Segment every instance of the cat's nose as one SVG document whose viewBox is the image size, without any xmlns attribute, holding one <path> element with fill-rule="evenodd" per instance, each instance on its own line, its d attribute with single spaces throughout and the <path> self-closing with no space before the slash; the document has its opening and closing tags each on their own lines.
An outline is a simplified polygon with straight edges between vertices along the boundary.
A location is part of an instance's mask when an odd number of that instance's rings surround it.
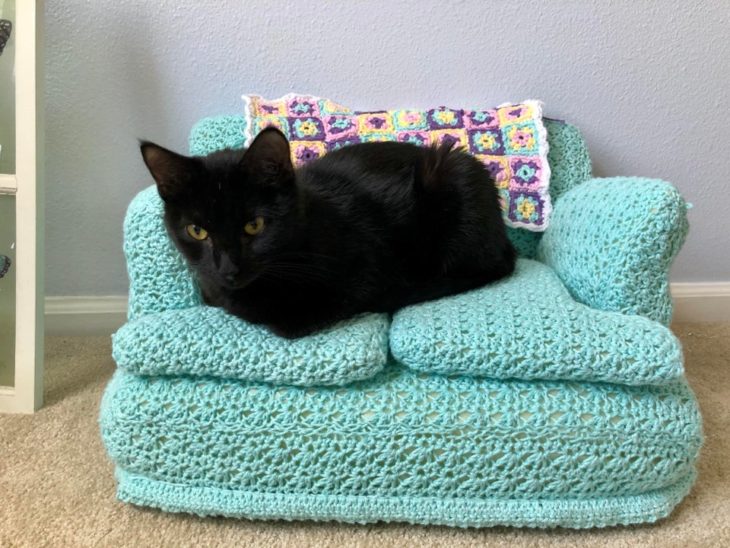
<svg viewBox="0 0 730 548">
<path fill-rule="evenodd" d="M 239 268 L 234 265 L 230 264 L 220 268 L 219 271 L 220 275 L 227 281 L 233 281 L 238 276 L 240 272 Z"/>
<path fill-rule="evenodd" d="M 240 270 L 236 263 L 231 260 L 227 255 L 222 255 L 220 261 L 218 265 L 218 270 L 219 274 L 225 281 L 230 282 L 234 281 L 239 274 Z"/>
<path fill-rule="evenodd" d="M 238 282 L 240 275 L 240 270 L 237 268 L 231 268 L 227 269 L 223 269 L 219 270 L 219 275 L 224 284 L 233 286 Z"/>
</svg>

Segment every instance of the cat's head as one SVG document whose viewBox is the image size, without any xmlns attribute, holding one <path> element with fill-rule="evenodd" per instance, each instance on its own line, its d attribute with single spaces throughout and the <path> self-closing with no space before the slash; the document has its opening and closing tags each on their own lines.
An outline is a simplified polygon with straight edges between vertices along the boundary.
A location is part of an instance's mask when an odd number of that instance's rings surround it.
<svg viewBox="0 0 730 548">
<path fill-rule="evenodd" d="M 294 169 L 291 162 L 289 144 L 285 136 L 275 128 L 262 130 L 247 150 L 217 152 L 204 157 L 185 157 L 149 142 L 141 142 L 142 156 L 157 185 L 158 191 L 165 204 L 165 223 L 172 238 L 191 266 L 205 281 L 228 290 L 240 289 L 255 279 L 280 255 L 291 248 L 297 233 L 297 193 Z"/>
</svg>

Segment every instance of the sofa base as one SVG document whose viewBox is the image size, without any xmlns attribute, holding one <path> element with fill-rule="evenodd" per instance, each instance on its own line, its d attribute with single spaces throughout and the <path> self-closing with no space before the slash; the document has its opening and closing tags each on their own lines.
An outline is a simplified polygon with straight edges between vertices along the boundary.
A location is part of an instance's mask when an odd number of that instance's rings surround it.
<svg viewBox="0 0 730 548">
<path fill-rule="evenodd" d="M 102 402 L 100 425 L 106 449 L 116 465 L 120 499 L 135 504 L 206 515 L 270 519 L 336 520 L 359 523 L 391 521 L 471 527 L 500 525 L 585 528 L 655 521 L 667 515 L 690 490 L 701 440 L 700 418 L 693 394 L 683 379 L 663 386 L 630 387 L 600 383 L 524 382 L 419 374 L 392 362 L 377 377 L 342 388 L 299 388 L 207 378 L 143 377 L 118 370 L 109 384 Z"/>
<path fill-rule="evenodd" d="M 136 505 L 153 507 L 170 512 L 184 512 L 204 516 L 223 516 L 231 518 L 336 521 L 352 523 L 397 522 L 464 527 L 478 527 L 505 526 L 547 528 L 555 527 L 590 528 L 653 522 L 668 516 L 675 506 L 688 494 L 695 479 L 694 472 L 671 486 L 640 495 L 578 499 L 521 500 L 503 499 L 445 499 L 418 497 L 347 496 L 262 493 L 168 483 L 129 473 L 117 466 L 116 475 L 118 484 L 117 495 L 121 501 Z"/>
</svg>

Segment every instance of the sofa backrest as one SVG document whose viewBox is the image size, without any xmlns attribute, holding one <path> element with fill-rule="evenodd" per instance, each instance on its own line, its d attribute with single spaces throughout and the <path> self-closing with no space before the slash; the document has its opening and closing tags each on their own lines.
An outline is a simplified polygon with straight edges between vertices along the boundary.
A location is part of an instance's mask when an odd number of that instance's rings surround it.
<svg viewBox="0 0 730 548">
<path fill-rule="evenodd" d="M 585 141 L 576 127 L 560 120 L 544 119 L 548 135 L 549 151 L 548 155 L 551 171 L 550 194 L 554 203 L 569 189 L 591 178 L 591 164 Z M 203 155 L 226 148 L 243 148 L 245 123 L 243 115 L 229 115 L 205 118 L 198 122 L 191 131 L 189 142 L 190 153 L 194 155 Z M 515 245 L 520 256 L 533 259 L 541 234 L 521 229 L 509 227 L 508 231 L 510 238 Z"/>
</svg>

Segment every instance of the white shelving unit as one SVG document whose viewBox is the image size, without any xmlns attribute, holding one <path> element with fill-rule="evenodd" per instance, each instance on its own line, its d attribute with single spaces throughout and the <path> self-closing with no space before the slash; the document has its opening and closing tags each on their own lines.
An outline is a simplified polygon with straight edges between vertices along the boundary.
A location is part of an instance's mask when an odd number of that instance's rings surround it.
<svg viewBox="0 0 730 548">
<path fill-rule="evenodd" d="M 43 239 L 44 230 L 43 199 L 43 123 L 42 118 L 43 82 L 41 69 L 43 0 L 16 0 L 11 38 L 14 42 L 15 60 L 15 173 L 0 174 L 0 194 L 15 196 L 15 261 L 11 268 L 15 269 L 15 337 L 14 380 L 12 386 L 0 386 L 0 412 L 32 413 L 41 407 L 43 399 Z M 3 224 L 1 230 L 10 230 Z M 3 0 L 6 4 L 14 0 Z"/>
</svg>

